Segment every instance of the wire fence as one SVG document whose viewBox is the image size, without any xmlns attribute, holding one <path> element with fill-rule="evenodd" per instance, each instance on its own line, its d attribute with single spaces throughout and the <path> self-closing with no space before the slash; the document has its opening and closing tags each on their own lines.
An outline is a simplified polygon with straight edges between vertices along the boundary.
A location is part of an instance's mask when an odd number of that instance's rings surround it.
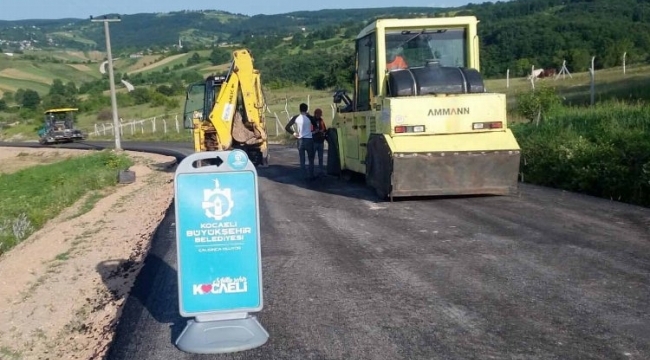
<svg viewBox="0 0 650 360">
<path fill-rule="evenodd" d="M 190 132 L 191 130 L 184 128 L 182 122 L 176 113 L 170 117 L 164 116 L 159 116 L 143 119 L 126 121 L 122 118 L 119 119 L 120 124 L 119 129 L 121 136 L 125 135 L 150 134 L 167 134 L 171 132 L 179 134 L 182 132 Z M 112 122 L 106 122 L 104 123 L 96 123 L 93 128 L 88 133 L 90 137 L 111 136 L 115 136 L 115 129 Z"/>
<path fill-rule="evenodd" d="M 285 127 L 288 123 L 292 116 L 289 110 L 289 99 L 285 97 L 284 102 L 284 108 L 280 111 L 280 115 L 275 111 L 270 110 L 269 106 L 266 107 L 266 114 L 273 114 L 274 121 L 271 121 L 267 116 L 267 130 L 269 135 L 273 135 L 278 136 L 285 133 Z M 331 116 L 333 120 L 336 112 L 336 105 L 332 103 L 330 104 Z M 308 95 L 305 102 L 308 106 L 311 110 L 310 101 L 312 96 Z M 281 117 L 286 119 L 282 120 L 281 121 Z M 273 132 L 271 131 L 273 128 Z"/>
<path fill-rule="evenodd" d="M 134 136 L 150 134 L 158 134 L 162 135 L 186 133 L 191 135 L 191 129 L 185 129 L 183 124 L 182 115 L 178 114 L 164 115 L 141 119 L 126 120 L 122 118 L 119 119 L 120 124 L 119 126 L 120 136 Z M 289 99 L 284 99 L 284 109 L 279 112 L 270 110 L 268 105 L 266 106 L 265 115 L 267 126 L 267 131 L 269 136 L 279 136 L 285 133 L 285 127 L 292 115 L 289 109 Z M 92 128 L 87 130 L 90 137 L 94 137 L 115 136 L 115 130 L 112 122 L 104 122 L 100 123 L 95 123 Z M 331 114 L 332 120 L 336 111 L 335 104 L 330 104 Z M 309 105 L 311 95 L 307 95 L 306 103 Z"/>
</svg>

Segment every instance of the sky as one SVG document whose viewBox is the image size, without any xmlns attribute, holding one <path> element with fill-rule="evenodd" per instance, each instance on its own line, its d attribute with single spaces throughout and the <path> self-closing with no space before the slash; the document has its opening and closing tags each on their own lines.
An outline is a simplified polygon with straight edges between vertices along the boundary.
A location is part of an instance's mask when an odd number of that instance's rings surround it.
<svg viewBox="0 0 650 360">
<path fill-rule="evenodd" d="M 116 13 L 124 15 L 139 13 L 149 13 L 188 10 L 219 10 L 247 15 L 287 13 L 292 11 L 349 8 L 409 6 L 453 7 L 465 5 L 470 2 L 477 3 L 485 2 L 481 0 L 403 0 L 399 1 L 391 0 L 324 0 L 283 1 L 279 0 L 236 0 L 232 1 L 186 0 L 42 0 L 0 0 L 3 4 L 0 14 L 0 20 L 43 19 L 76 18 L 86 19 L 91 15 L 96 16 L 111 13 Z"/>
</svg>

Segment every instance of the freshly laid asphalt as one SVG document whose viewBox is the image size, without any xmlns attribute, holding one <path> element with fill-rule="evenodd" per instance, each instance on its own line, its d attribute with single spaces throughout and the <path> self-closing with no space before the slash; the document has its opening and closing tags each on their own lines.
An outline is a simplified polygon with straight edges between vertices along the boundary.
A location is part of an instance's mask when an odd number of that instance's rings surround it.
<svg viewBox="0 0 650 360">
<path fill-rule="evenodd" d="M 108 359 L 494 359 L 650 359 L 650 209 L 520 183 L 520 192 L 515 196 L 406 199 L 380 203 L 362 181 L 345 181 L 330 176 L 307 184 L 300 179 L 295 148 L 272 148 L 270 166 L 259 170 L 264 296 L 264 309 L 256 316 L 270 334 L 269 342 L 256 349 L 224 355 L 200 355 L 184 353 L 173 345 L 188 319 L 178 315 L 175 231 L 173 205 L 154 236 L 152 247 L 124 309 Z"/>
</svg>

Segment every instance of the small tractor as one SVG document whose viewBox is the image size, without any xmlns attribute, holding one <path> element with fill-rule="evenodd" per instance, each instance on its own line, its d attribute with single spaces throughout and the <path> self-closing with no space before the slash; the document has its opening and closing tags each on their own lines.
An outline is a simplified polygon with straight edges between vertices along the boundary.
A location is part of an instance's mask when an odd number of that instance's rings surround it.
<svg viewBox="0 0 650 360">
<path fill-rule="evenodd" d="M 81 130 L 75 128 L 74 124 L 75 120 L 75 113 L 79 110 L 76 108 L 57 108 L 53 109 L 45 110 L 45 120 L 44 125 L 38 130 L 39 143 L 45 145 L 61 143 L 67 143 L 86 139 Z"/>
</svg>

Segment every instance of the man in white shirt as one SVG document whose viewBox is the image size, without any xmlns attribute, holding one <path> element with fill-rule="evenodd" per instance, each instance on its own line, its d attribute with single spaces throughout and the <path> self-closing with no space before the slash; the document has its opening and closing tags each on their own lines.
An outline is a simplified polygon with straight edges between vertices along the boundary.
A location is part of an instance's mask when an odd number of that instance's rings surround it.
<svg viewBox="0 0 650 360">
<path fill-rule="evenodd" d="M 299 105 L 300 114 L 291 118 L 285 128 L 286 131 L 298 139 L 298 144 L 297 144 L 299 152 L 301 169 L 306 179 L 311 180 L 315 179 L 314 170 L 314 158 L 315 156 L 313 138 L 313 129 L 319 129 L 315 125 L 315 119 L 307 113 L 309 107 L 304 102 Z M 307 154 L 309 163 L 309 172 L 308 174 L 305 165 L 305 153 Z M 297 128 L 295 132 L 291 126 L 296 125 Z"/>
</svg>

